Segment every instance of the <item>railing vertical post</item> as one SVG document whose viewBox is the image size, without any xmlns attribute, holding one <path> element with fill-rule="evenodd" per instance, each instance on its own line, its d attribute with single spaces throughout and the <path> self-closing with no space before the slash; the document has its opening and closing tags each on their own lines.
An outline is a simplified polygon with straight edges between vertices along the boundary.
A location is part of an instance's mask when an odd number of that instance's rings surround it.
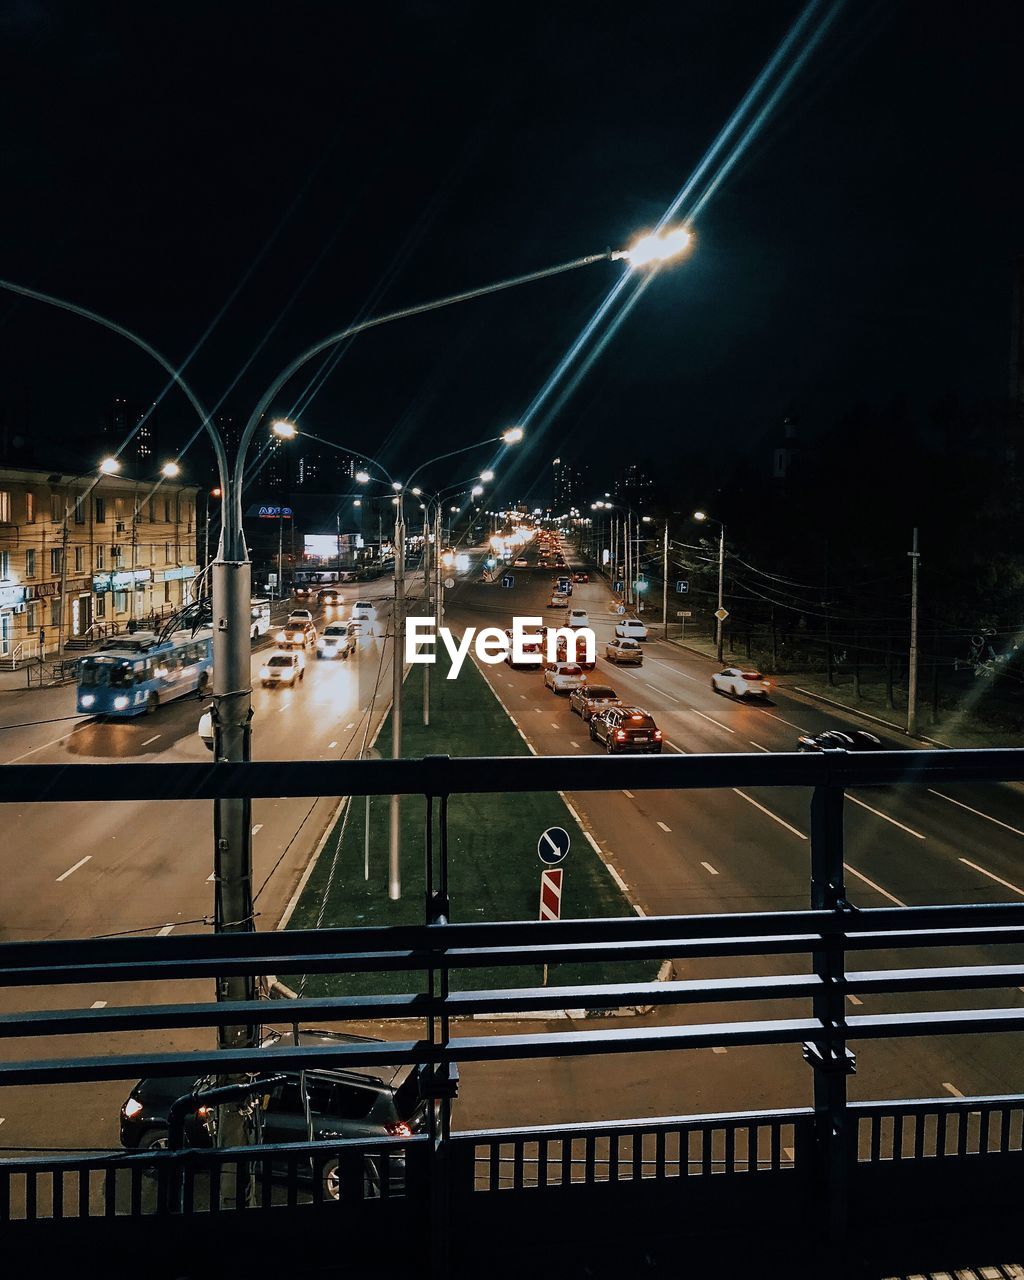
<svg viewBox="0 0 1024 1280">
<path fill-rule="evenodd" d="M 821 1040 L 804 1045 L 804 1057 L 814 1069 L 813 1107 L 814 1117 L 815 1184 L 820 1195 L 819 1210 L 820 1238 L 834 1276 L 842 1273 L 848 1214 L 849 1146 L 847 1095 L 847 1078 L 855 1069 L 855 1060 L 846 1043 L 846 1013 L 844 983 L 845 959 L 841 914 L 850 909 L 846 897 L 843 850 L 844 788 L 825 783 L 814 788 L 811 805 L 811 908 L 834 913 L 823 947 L 812 954 L 813 971 L 823 984 L 813 997 L 813 1013 L 824 1029 Z"/>
<path fill-rule="evenodd" d="M 430 1146 L 429 1207 L 431 1270 L 432 1280 L 444 1280 L 450 1272 L 451 1208 L 451 1102 L 458 1080 L 449 1063 L 435 1061 L 421 1079 L 429 1082 L 429 1128 Z M 433 838 L 434 796 L 426 796 L 426 838 L 425 913 L 427 925 L 436 928 L 441 940 L 449 918 L 448 880 L 448 793 L 444 790 L 438 796 L 438 839 Z M 428 1037 L 431 1044 L 446 1055 L 449 1045 L 450 1028 L 446 1002 L 449 991 L 449 972 L 444 940 L 431 950 L 440 954 L 428 971 L 430 1010 L 428 1017 Z"/>
</svg>

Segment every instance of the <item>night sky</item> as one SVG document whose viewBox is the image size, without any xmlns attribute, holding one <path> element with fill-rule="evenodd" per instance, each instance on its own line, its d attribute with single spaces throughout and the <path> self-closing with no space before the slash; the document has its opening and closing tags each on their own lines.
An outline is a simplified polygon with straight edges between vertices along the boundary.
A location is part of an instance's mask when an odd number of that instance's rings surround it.
<svg viewBox="0 0 1024 1280">
<path fill-rule="evenodd" d="M 130 325 L 179 362 L 206 402 L 242 418 L 268 381 L 305 344 L 362 316 L 619 245 L 658 220 L 804 6 L 780 0 L 541 5 L 301 3 L 88 3 L 10 0 L 0 11 L 4 51 L 0 275 L 80 302 Z M 810 434 L 833 425 L 853 405 L 905 396 L 918 415 L 952 391 L 969 404 L 1007 397 L 1012 262 L 1024 250 L 1019 3 L 847 3 L 693 225 L 697 242 L 690 259 L 659 276 L 543 433 L 535 432 L 513 484 L 524 493 L 557 452 L 587 457 L 598 469 L 642 454 L 668 463 L 682 451 L 750 448 L 787 412 Z M 516 423 L 623 268 L 605 264 L 361 337 L 311 399 L 300 375 L 277 409 L 302 408 L 302 425 L 403 467 Z M 2 413 L 41 441 L 92 431 L 115 395 L 151 399 L 162 390 L 163 377 L 121 342 L 40 305 L 0 296 Z M 161 410 L 162 428 L 181 444 L 192 427 L 186 405 L 172 395 Z M 209 453 L 198 445 L 187 458 L 189 479 L 209 476 Z"/>
</svg>

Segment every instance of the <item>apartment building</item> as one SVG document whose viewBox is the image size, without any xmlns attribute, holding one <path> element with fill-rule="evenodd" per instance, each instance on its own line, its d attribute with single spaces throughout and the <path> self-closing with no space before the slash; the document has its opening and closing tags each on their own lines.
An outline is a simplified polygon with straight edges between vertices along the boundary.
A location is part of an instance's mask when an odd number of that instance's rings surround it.
<svg viewBox="0 0 1024 1280">
<path fill-rule="evenodd" d="M 0 469 L 0 657 L 8 664 L 37 657 L 42 643 L 46 654 L 53 654 L 68 640 L 125 630 L 129 623 L 167 615 L 187 601 L 189 585 L 196 574 L 196 488 L 164 480 L 158 483 L 104 475 L 79 476 L 33 469 Z"/>
</svg>

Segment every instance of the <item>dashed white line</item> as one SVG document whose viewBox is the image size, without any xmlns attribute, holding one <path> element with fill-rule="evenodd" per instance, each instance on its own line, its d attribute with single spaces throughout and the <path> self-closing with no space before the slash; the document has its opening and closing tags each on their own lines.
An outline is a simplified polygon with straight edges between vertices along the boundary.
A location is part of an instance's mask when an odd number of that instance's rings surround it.
<svg viewBox="0 0 1024 1280">
<path fill-rule="evenodd" d="M 727 1053 L 727 1049 L 723 1046 L 712 1046 L 712 1054 L 722 1055 Z"/>
<path fill-rule="evenodd" d="M 696 682 L 700 682 L 699 678 L 692 675 L 679 668 L 665 662 L 648 656 L 647 661 L 655 665 L 660 666 L 673 673 Z"/>
<path fill-rule="evenodd" d="M 91 859 L 92 855 L 86 855 L 56 878 L 56 882 L 62 882 L 87 863 Z"/>
<path fill-rule="evenodd" d="M 256 835 L 259 831 L 263 829 L 264 824 L 259 823 L 252 826 L 252 835 Z"/>
<path fill-rule="evenodd" d="M 551 727 L 554 729 L 558 729 L 559 727 L 558 723 L 553 722 L 549 722 Z"/>
<path fill-rule="evenodd" d="M 771 818 L 800 839 L 807 840 L 807 836 L 743 791 L 733 788 L 733 792 L 766 815 Z"/>
<path fill-rule="evenodd" d="M 686 750 L 667 740 L 663 740 L 663 745 L 667 746 L 671 749 L 681 754 L 686 754 Z"/>
<path fill-rule="evenodd" d="M 752 740 L 748 740 L 751 745 L 763 752 L 770 753 L 771 749 L 763 746 L 760 744 Z"/>
<path fill-rule="evenodd" d="M 847 793 L 847 799 L 900 829 L 917 838 L 924 840 L 926 836 L 906 826 L 885 813 L 874 808 L 851 794 Z"/>
<path fill-rule="evenodd" d="M 570 740 L 570 744 L 573 748 L 578 749 L 580 745 L 579 743 L 573 740 Z"/>
<path fill-rule="evenodd" d="M 941 1086 L 953 1096 L 959 1098 L 964 1098 L 965 1096 L 957 1087 L 950 1082 L 943 1082 Z"/>
<path fill-rule="evenodd" d="M 584 831 L 584 835 L 592 847 L 598 854 L 603 856 L 603 853 L 598 842 L 592 834 L 588 831 Z M 574 813 L 577 823 L 582 827 L 578 816 Z"/>
<path fill-rule="evenodd" d="M 103 1000 L 98 1000 L 93 1002 L 91 1006 L 92 1009 L 99 1009 L 107 1007 L 108 1002 Z"/>
<path fill-rule="evenodd" d="M 736 731 L 693 707 L 688 708 L 697 715 L 729 733 L 733 735 Z"/>
<path fill-rule="evenodd" d="M 24 752 L 12 758 L 4 763 L 14 763 L 30 755 L 54 745 L 56 745 L 72 735 L 68 733 Z"/>
<path fill-rule="evenodd" d="M 998 876 L 979 865 L 961 856 L 958 860 L 979 873 L 984 875 L 1020 896 L 1024 897 L 1024 890 Z"/>
<path fill-rule="evenodd" d="M 162 735 L 161 734 L 157 734 L 140 743 L 143 748 L 157 741 Z"/>
<path fill-rule="evenodd" d="M 850 1003 L 856 1006 L 862 1006 L 863 1002 L 860 998 L 850 992 L 847 997 Z"/>
<path fill-rule="evenodd" d="M 350 730 L 355 727 L 355 726 L 354 722 L 351 722 L 345 725 L 346 731 Z"/>
<path fill-rule="evenodd" d="M 769 716 L 805 734 L 811 732 L 805 728 L 787 720 L 782 717 L 758 707 L 758 709 L 761 713 Z"/>
<path fill-rule="evenodd" d="M 519 695 L 522 700 L 527 700 L 527 695 L 523 694 Z"/>
<path fill-rule="evenodd" d="M 681 703 L 681 699 L 678 698 L 657 686 L 648 683 L 649 688 L 676 703 Z"/>
<path fill-rule="evenodd" d="M 634 904 L 634 910 L 637 915 L 641 917 L 646 917 L 646 912 L 643 907 L 637 904 Z"/>
<path fill-rule="evenodd" d="M 667 833 L 671 833 L 671 828 L 663 822 L 657 819 L 657 824 L 663 831 Z"/>
<path fill-rule="evenodd" d="M 541 708 L 537 707 L 532 707 L 533 711 L 538 714 L 543 714 L 543 712 Z"/>
<path fill-rule="evenodd" d="M 1019 829 L 992 816 L 957 800 L 945 794 L 929 788 L 929 794 L 934 795 L 1006 829 L 1017 835 L 1024 836 L 1024 830 Z"/>
<path fill-rule="evenodd" d="M 622 794 L 631 799 L 635 799 L 634 795 L 631 791 L 623 789 Z"/>
<path fill-rule="evenodd" d="M 719 872 L 709 863 L 703 860 L 700 865 L 710 874 L 714 876 L 719 875 Z"/>
<path fill-rule="evenodd" d="M 611 876 L 620 889 L 624 894 L 628 894 L 628 888 L 621 876 L 615 868 L 609 864 L 606 864 L 609 872 Z"/>
<path fill-rule="evenodd" d="M 168 923 L 158 931 L 158 936 L 166 936 L 173 930 L 174 926 L 172 923 Z"/>
<path fill-rule="evenodd" d="M 328 749 L 332 749 L 336 748 L 338 744 L 336 740 L 332 741 L 328 744 Z"/>
<path fill-rule="evenodd" d="M 900 907 L 905 907 L 907 904 L 889 892 L 847 863 L 843 864 L 847 872 L 863 882 L 894 904 Z"/>
</svg>

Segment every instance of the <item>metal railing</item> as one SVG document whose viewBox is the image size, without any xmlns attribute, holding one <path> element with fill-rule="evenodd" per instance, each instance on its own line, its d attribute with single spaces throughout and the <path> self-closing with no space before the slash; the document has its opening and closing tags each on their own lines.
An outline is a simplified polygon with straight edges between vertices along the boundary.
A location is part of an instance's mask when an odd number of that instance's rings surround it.
<svg viewBox="0 0 1024 1280">
<path fill-rule="evenodd" d="M 211 799 L 216 796 L 420 795 L 423 804 L 424 912 L 422 925 L 223 935 L 11 943 L 0 945 L 0 987 L 216 978 L 243 973 L 405 973 L 408 990 L 398 994 L 299 998 L 286 1005 L 290 1024 L 402 1018 L 400 1040 L 278 1045 L 271 1058 L 275 1072 L 421 1064 L 432 1118 L 426 1135 L 400 1140 L 401 1192 L 381 1193 L 359 1173 L 381 1153 L 380 1138 L 268 1148 L 109 1155 L 0 1163 L 0 1223 L 13 1227 L 64 1216 L 71 1202 L 76 1216 L 215 1215 L 217 1169 L 253 1166 L 261 1209 L 312 1213 L 335 1202 L 314 1172 L 304 1185 L 300 1172 L 334 1160 L 347 1169 L 339 1200 L 352 1221 L 388 1212 L 397 1224 L 425 1223 L 436 1275 L 463 1270 L 465 1239 L 510 1229 L 509 1204 L 528 1194 L 537 1236 L 555 1241 L 568 1213 L 586 1218 L 598 1210 L 585 1197 L 615 1193 L 673 1221 L 684 1205 L 704 1224 L 727 1226 L 738 1205 L 769 1232 L 799 1231 L 820 1250 L 815 1265 L 838 1275 L 849 1250 L 851 1214 L 880 1213 L 897 1193 L 906 1211 L 890 1242 L 892 1255 L 946 1238 L 921 1226 L 930 1197 L 957 1197 L 960 1231 L 989 1230 L 1006 1214 L 1023 1171 L 1023 1097 L 850 1103 L 846 1083 L 856 1064 L 850 1045 L 934 1035 L 992 1035 L 1024 1031 L 1024 1010 L 1009 999 L 994 1007 L 850 1013 L 847 996 L 1012 990 L 1024 984 L 1024 965 L 989 953 L 1024 943 L 1024 903 L 854 909 L 847 897 L 843 848 L 843 798 L 847 787 L 1024 780 L 1024 750 L 709 757 L 452 759 L 57 767 L 13 765 L 0 770 L 0 800 L 19 802 Z M 798 911 L 543 922 L 452 923 L 448 876 L 448 799 L 455 794 L 506 792 L 787 786 L 810 789 L 809 907 Z M 795 1110 L 452 1133 L 452 1083 L 459 1065 L 785 1043 L 801 1046 L 810 1070 L 809 1107 Z M 259 1048 L 150 1053 L 105 1050 L 109 1037 L 123 1032 L 280 1022 L 280 1004 L 186 1002 L 142 1007 L 16 1011 L 0 1014 L 0 1040 L 69 1036 L 102 1038 L 97 1052 L 0 1060 L 0 1087 L 266 1070 L 269 1056 Z M 574 962 L 783 956 L 796 958 L 782 975 L 471 990 L 458 986 L 465 971 Z M 477 1035 L 462 1019 L 477 1015 L 739 1003 L 752 1006 L 748 1018 Z M 855 964 L 884 951 L 965 953 L 970 962 L 875 968 Z M 758 1004 L 784 999 L 800 1002 L 795 1017 L 759 1016 Z M 189 1170 L 180 1204 L 161 1192 L 176 1166 Z"/>
</svg>

